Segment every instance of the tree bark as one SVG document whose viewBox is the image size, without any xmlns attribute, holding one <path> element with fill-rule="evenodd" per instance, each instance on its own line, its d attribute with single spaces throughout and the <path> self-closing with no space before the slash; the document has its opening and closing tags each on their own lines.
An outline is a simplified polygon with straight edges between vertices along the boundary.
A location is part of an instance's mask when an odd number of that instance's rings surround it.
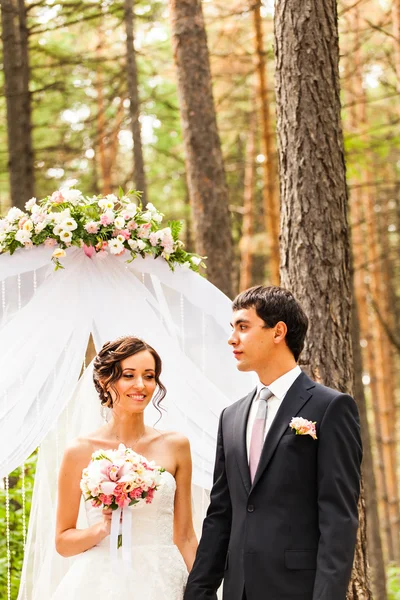
<svg viewBox="0 0 400 600">
<path fill-rule="evenodd" d="M 174 56 L 177 72 L 179 101 L 184 143 L 188 186 L 193 216 L 196 250 L 199 254 L 208 256 L 207 267 L 208 279 L 230 297 L 232 292 L 232 273 L 233 250 L 228 196 L 220 140 L 218 133 L 214 103 L 206 33 L 200 0 L 170 0 L 170 9 Z"/>
<path fill-rule="evenodd" d="M 250 127 L 246 144 L 244 178 L 244 194 L 243 211 L 242 234 L 240 242 L 240 273 L 239 286 L 241 290 L 249 288 L 252 284 L 252 269 L 253 261 L 252 238 L 254 231 L 254 200 L 255 190 L 256 168 L 255 154 L 256 150 L 256 116 L 254 111 L 251 116 Z"/>
<path fill-rule="evenodd" d="M 261 12 L 261 2 L 257 0 L 253 5 L 253 18 L 255 33 L 255 50 L 256 66 L 259 84 L 259 98 L 261 113 L 262 139 L 262 146 L 265 159 L 263 164 L 264 172 L 264 185 L 263 189 L 264 209 L 269 245 L 269 270 L 270 280 L 273 285 L 279 285 L 279 202 L 276 183 L 277 175 L 276 171 L 275 150 L 273 140 L 274 136 L 271 130 L 271 117 L 270 102 L 268 98 L 269 91 L 268 87 Z"/>
<path fill-rule="evenodd" d="M 276 4 L 275 23 L 276 84 L 281 193 L 281 280 L 283 286 L 292 290 L 312 318 L 311 328 L 301 363 L 314 379 L 336 389 L 353 393 L 353 362 L 351 336 L 352 295 L 349 234 L 347 220 L 347 189 L 340 112 L 340 90 L 338 69 L 339 55 L 336 0 L 328 0 L 320 4 L 309 1 L 288 0 Z M 353 572 L 347 596 L 349 600 L 371 599 L 367 569 L 365 507 L 362 493 L 359 505 L 360 521 Z"/>
<path fill-rule="evenodd" d="M 397 79 L 397 89 L 400 94 L 400 0 L 392 0 L 392 18 L 393 24 L 394 46 L 394 62 Z"/>
<path fill-rule="evenodd" d="M 374 463 L 364 387 L 362 379 L 363 369 L 363 358 L 360 343 L 360 336 L 366 343 L 366 349 L 365 354 L 367 369 L 370 375 L 370 390 L 373 399 L 377 396 L 377 383 L 375 375 L 375 368 L 373 347 L 368 320 L 368 314 L 365 266 L 366 262 L 365 243 L 365 222 L 362 205 L 362 197 L 363 191 L 360 186 L 354 186 L 351 196 L 352 237 L 353 261 L 353 311 L 352 334 L 355 383 L 355 396 L 358 401 L 364 452 L 363 463 L 363 478 L 365 489 L 365 499 L 367 515 L 367 540 L 368 556 L 372 571 L 372 587 L 375 600 L 387 600 L 386 579 L 378 506 L 378 497 L 374 467 Z M 346 64 L 348 72 L 352 71 L 352 76 L 346 77 L 347 85 L 346 90 L 349 94 L 349 101 L 353 103 L 350 112 L 350 124 L 352 133 L 359 130 L 359 116 L 355 100 L 360 92 L 361 80 L 361 68 L 359 34 L 358 6 L 350 12 L 349 29 L 354 32 L 352 47 L 346 50 L 352 60 Z M 357 177 L 356 182 L 361 183 Z"/>
<path fill-rule="evenodd" d="M 130 103 L 129 109 L 130 113 L 133 144 L 134 172 L 133 176 L 136 189 L 142 192 L 142 204 L 145 206 L 147 202 L 147 187 L 144 163 L 140 119 L 140 106 L 138 84 L 138 76 L 136 54 L 134 43 L 134 0 L 124 0 L 124 5 L 126 36 L 126 49 L 127 71 L 128 88 Z"/>
<path fill-rule="evenodd" d="M 7 125 L 11 202 L 15 206 L 23 209 L 26 201 L 34 195 L 34 163 L 32 143 L 31 106 L 31 97 L 29 89 L 30 72 L 29 68 L 28 33 L 26 19 L 26 8 L 23 0 L 1 0 L 2 32 L 5 92 L 7 111 Z"/>
</svg>

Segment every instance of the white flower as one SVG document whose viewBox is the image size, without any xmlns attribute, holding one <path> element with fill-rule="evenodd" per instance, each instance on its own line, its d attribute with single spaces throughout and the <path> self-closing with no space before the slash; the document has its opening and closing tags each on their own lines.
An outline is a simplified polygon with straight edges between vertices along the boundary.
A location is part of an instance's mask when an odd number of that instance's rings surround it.
<svg viewBox="0 0 400 600">
<path fill-rule="evenodd" d="M 9 224 L 8 220 L 4 218 L 3 218 L 1 219 L 0 220 L 0 232 L 6 230 Z"/>
<path fill-rule="evenodd" d="M 78 182 L 78 180 L 76 179 L 69 179 L 71 180 L 67 180 L 62 186 L 61 188 L 64 192 L 64 190 L 68 190 L 72 187 L 74 187 Z"/>
<path fill-rule="evenodd" d="M 74 231 L 78 226 L 75 220 L 71 217 L 62 221 L 61 224 L 62 229 L 66 231 Z"/>
<path fill-rule="evenodd" d="M 151 211 L 145 211 L 141 216 L 142 219 L 148 222 L 153 218 L 153 215 Z"/>
<path fill-rule="evenodd" d="M 141 251 L 145 249 L 146 247 L 146 243 L 142 240 L 135 240 L 129 239 L 128 242 L 129 245 L 133 252 L 134 251 Z"/>
<path fill-rule="evenodd" d="M 46 226 L 47 225 L 45 221 L 44 222 L 40 222 L 36 224 L 35 229 L 35 233 L 38 234 L 43 230 Z"/>
<path fill-rule="evenodd" d="M 108 194 L 106 197 L 107 200 L 112 202 L 114 203 L 118 202 L 118 197 L 114 194 Z"/>
<path fill-rule="evenodd" d="M 73 204 L 74 205 L 76 205 L 81 197 L 82 197 L 82 195 L 81 191 L 73 189 L 62 189 L 62 194 L 64 198 L 64 200 Z"/>
<path fill-rule="evenodd" d="M 63 242 L 68 243 L 72 241 L 72 235 L 71 231 L 66 230 L 62 230 L 59 235 L 60 238 Z"/>
<path fill-rule="evenodd" d="M 70 209 L 68 208 L 60 212 L 50 212 L 48 216 L 52 220 L 56 223 L 59 224 L 63 222 L 65 220 L 71 218 Z"/>
<path fill-rule="evenodd" d="M 153 220 L 157 222 L 158 223 L 162 222 L 163 216 L 159 213 L 158 212 L 153 214 Z"/>
<path fill-rule="evenodd" d="M 66 253 L 64 249 L 58 248 L 53 252 L 52 257 L 55 258 L 62 258 L 66 256 Z"/>
<path fill-rule="evenodd" d="M 38 213 L 40 213 L 41 209 L 40 205 L 34 204 L 31 209 L 31 214 L 34 215 Z"/>
<path fill-rule="evenodd" d="M 122 245 L 125 241 L 125 237 L 124 236 L 120 234 L 121 235 L 117 235 L 115 239 L 116 239 L 122 243 Z"/>
<path fill-rule="evenodd" d="M 129 213 L 129 217 L 133 217 L 136 213 L 138 209 L 137 210 L 137 205 L 134 203 L 131 202 L 125 206 L 125 208 L 124 212 L 125 212 Z"/>
<path fill-rule="evenodd" d="M 109 222 L 109 223 L 113 223 L 115 218 L 115 213 L 110 209 L 109 209 L 105 211 L 104 216 L 105 214 L 107 218 Z"/>
<path fill-rule="evenodd" d="M 123 243 L 119 240 L 115 238 L 116 239 L 111 240 L 108 242 L 108 246 L 110 250 L 110 253 L 116 255 L 120 254 L 124 249 L 124 247 Z"/>
<path fill-rule="evenodd" d="M 146 204 L 146 209 L 151 212 L 158 212 L 156 208 L 153 204 L 149 202 L 149 203 Z"/>
<path fill-rule="evenodd" d="M 59 236 L 63 230 L 61 224 L 57 224 L 53 229 L 53 234 Z"/>
<path fill-rule="evenodd" d="M 202 261 L 201 257 L 194 256 L 190 259 L 193 265 L 199 266 Z"/>
<path fill-rule="evenodd" d="M 5 241 L 7 236 L 5 232 L 1 232 L 0 230 L 0 243 Z"/>
<path fill-rule="evenodd" d="M 34 197 L 33 196 L 30 200 L 25 203 L 25 208 L 26 210 L 30 210 L 36 203 L 37 199 Z"/>
<path fill-rule="evenodd" d="M 115 208 L 114 207 L 114 202 L 111 200 L 106 199 L 108 198 L 104 198 L 98 201 L 98 205 L 101 209 L 106 210 Z"/>
<path fill-rule="evenodd" d="M 15 236 L 15 239 L 21 243 L 24 243 L 30 240 L 32 235 L 30 231 L 25 230 L 21 229 L 22 230 L 18 230 Z"/>
<path fill-rule="evenodd" d="M 119 216 L 115 219 L 114 224 L 117 229 L 123 229 L 125 226 L 125 219 L 121 216 Z"/>
<path fill-rule="evenodd" d="M 32 221 L 28 219 L 23 225 L 22 228 L 25 231 L 32 231 L 32 230 L 34 226 Z"/>
<path fill-rule="evenodd" d="M 11 223 L 18 219 L 18 220 L 24 215 L 23 211 L 16 207 L 12 207 L 8 212 L 6 216 L 6 219 Z"/>
<path fill-rule="evenodd" d="M 181 266 L 185 269 L 186 269 L 190 270 L 191 266 L 190 262 L 188 261 L 187 261 L 183 263 L 182 264 Z"/>
</svg>

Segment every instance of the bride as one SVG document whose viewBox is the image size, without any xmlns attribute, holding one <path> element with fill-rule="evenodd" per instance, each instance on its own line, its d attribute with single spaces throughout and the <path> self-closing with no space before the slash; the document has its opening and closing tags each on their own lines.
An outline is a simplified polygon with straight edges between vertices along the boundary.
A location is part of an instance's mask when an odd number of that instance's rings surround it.
<svg viewBox="0 0 400 600">
<path fill-rule="evenodd" d="M 73 564 L 58 586 L 51 600 L 74 600 L 89 595 L 97 600 L 108 600 L 129 594 L 142 600 L 182 600 L 188 572 L 192 568 L 197 548 L 197 541 L 192 522 L 191 495 L 191 476 L 192 468 L 189 442 L 182 434 L 174 432 L 161 432 L 144 424 L 144 411 L 151 401 L 158 410 L 167 391 L 160 380 L 162 362 L 157 352 L 142 340 L 134 337 L 123 337 L 104 345 L 95 359 L 93 372 L 94 382 L 102 406 L 107 408 L 112 415 L 109 421 L 91 434 L 76 440 L 66 449 L 59 473 L 57 519 L 56 524 L 56 549 L 62 557 L 76 556 Z M 139 509 L 132 508 L 132 536 L 131 560 L 127 563 L 122 557 L 122 549 L 117 550 L 117 558 L 111 559 L 109 539 L 112 511 L 86 503 L 88 528 L 77 529 L 78 514 L 81 497 L 80 482 L 83 470 L 88 466 L 93 452 L 118 448 L 120 443 L 164 468 L 159 487 L 155 493 L 153 501 Z"/>
</svg>

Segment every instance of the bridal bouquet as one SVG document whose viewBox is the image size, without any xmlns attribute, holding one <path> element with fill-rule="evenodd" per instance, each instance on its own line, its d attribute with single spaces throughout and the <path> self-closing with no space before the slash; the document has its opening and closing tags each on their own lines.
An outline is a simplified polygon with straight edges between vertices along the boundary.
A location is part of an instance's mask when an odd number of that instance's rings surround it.
<svg viewBox="0 0 400 600">
<path fill-rule="evenodd" d="M 198 273 L 200 265 L 205 267 L 202 257 L 185 251 L 179 236 L 182 225 L 180 221 L 169 221 L 166 227 L 161 226 L 163 216 L 151 202 L 143 207 L 140 200 L 140 192 L 132 191 L 125 194 L 121 188 L 118 195 L 112 194 L 101 196 L 86 196 L 73 186 L 78 182 L 74 180 L 40 201 L 32 197 L 25 205 L 25 211 L 13 206 L 4 217 L 0 219 L 0 254 L 8 252 L 12 254 L 21 247 L 27 249 L 42 245 L 54 248 L 52 257 L 56 270 L 63 267 L 60 260 L 66 256 L 66 248 L 73 246 L 80 247 L 90 259 L 96 253 L 104 256 L 106 252 L 117 256 L 127 253 L 132 261 L 138 255 L 164 258 L 172 270 L 177 263 Z"/>
<path fill-rule="evenodd" d="M 98 507 L 102 506 L 114 510 L 151 503 L 161 480 L 161 473 L 165 470 L 155 465 L 153 461 L 148 461 L 143 457 L 121 443 L 117 450 L 98 450 L 93 453 L 88 467 L 83 470 L 80 487 L 85 499 L 91 501 L 93 506 Z"/>
</svg>

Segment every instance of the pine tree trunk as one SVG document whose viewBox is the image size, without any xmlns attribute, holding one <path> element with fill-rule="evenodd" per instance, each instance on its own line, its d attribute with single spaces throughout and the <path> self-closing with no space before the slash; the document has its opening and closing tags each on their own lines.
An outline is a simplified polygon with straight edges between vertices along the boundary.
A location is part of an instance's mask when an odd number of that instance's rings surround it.
<svg viewBox="0 0 400 600">
<path fill-rule="evenodd" d="M 275 19 L 276 84 L 281 193 L 281 285 L 292 290 L 312 318 L 311 326 L 302 362 L 312 377 L 331 387 L 353 393 L 353 363 L 351 335 L 352 296 L 349 235 L 347 220 L 347 195 L 340 111 L 340 90 L 338 68 L 339 55 L 336 0 L 328 0 L 319 4 L 309 1 L 287 0 L 276 4 Z M 359 508 L 360 523 L 356 547 L 354 567 L 348 593 L 348 600 L 372 599 L 369 588 L 366 554 L 366 531 L 364 499 L 361 493 Z"/>
<path fill-rule="evenodd" d="M 140 113 L 140 107 L 138 85 L 138 77 L 136 55 L 134 43 L 134 0 L 124 0 L 126 40 L 127 75 L 130 104 L 131 129 L 133 140 L 134 174 L 134 178 L 135 188 L 142 192 L 142 202 L 145 207 L 147 200 L 147 187 L 144 164 L 142 142 L 141 131 L 141 127 L 139 119 Z"/>
<path fill-rule="evenodd" d="M 232 273 L 233 250 L 228 195 L 222 155 L 212 91 L 212 84 L 205 27 L 200 0 L 170 0 L 170 9 L 174 55 L 177 72 L 179 101 L 185 151 L 186 165 L 189 192 L 193 215 L 196 250 L 199 254 L 208 256 L 207 267 L 208 279 L 230 297 L 232 292 Z"/>
<path fill-rule="evenodd" d="M 362 188 L 356 185 L 351 194 L 352 240 L 354 275 L 353 320 L 352 328 L 353 354 L 353 361 L 355 377 L 355 397 L 358 401 L 364 450 L 363 465 L 363 477 L 365 489 L 365 499 L 367 515 L 367 539 L 368 557 L 371 565 L 372 575 L 372 587 L 375 600 L 387 600 L 386 579 L 380 525 L 378 505 L 378 496 L 375 476 L 371 437 L 367 415 L 367 407 L 362 378 L 363 370 L 363 359 L 360 343 L 360 338 L 366 342 L 365 360 L 370 377 L 370 387 L 372 398 L 376 397 L 377 393 L 373 348 L 368 320 L 368 308 L 366 300 L 367 295 L 365 266 L 366 262 L 365 247 L 365 222 L 362 206 Z M 347 71 L 352 75 L 346 77 L 347 89 L 352 106 L 350 113 L 350 124 L 352 133 L 359 130 L 359 116 L 355 100 L 361 90 L 357 89 L 357 96 L 354 87 L 359 88 L 360 84 L 361 69 L 359 36 L 358 8 L 356 7 L 349 14 L 350 19 L 349 26 L 354 33 L 354 40 L 351 48 L 347 48 L 347 52 L 351 59 L 347 64 Z M 354 183 L 361 183 L 357 177 Z"/>
<path fill-rule="evenodd" d="M 256 67 L 259 84 L 259 100 L 261 112 L 262 140 L 262 146 L 265 159 L 263 164 L 264 170 L 264 186 L 263 190 L 264 208 L 269 245 L 269 277 L 272 285 L 279 285 L 279 204 L 276 181 L 277 176 L 275 162 L 275 152 L 273 140 L 274 136 L 271 128 L 270 101 L 268 97 L 269 91 L 268 87 L 261 12 L 261 0 L 257 0 L 253 6 L 253 17 L 255 33 L 255 49 Z"/>
<path fill-rule="evenodd" d="M 243 213 L 242 234 L 240 242 L 241 261 L 240 262 L 240 278 L 239 287 L 241 291 L 248 288 L 252 285 L 252 268 L 253 262 L 252 239 L 254 231 L 254 200 L 255 190 L 256 168 L 255 154 L 256 150 L 256 116 L 254 112 L 251 117 L 250 126 L 246 145 L 245 158 L 244 181 L 244 192 Z"/>
<path fill-rule="evenodd" d="M 34 195 L 34 176 L 32 140 L 31 109 L 31 98 L 29 88 L 30 71 L 29 70 L 28 33 L 26 21 L 26 8 L 23 0 L 1 0 L 4 83 L 7 111 L 7 127 L 10 181 L 11 201 L 14 206 L 24 208 L 25 202 Z"/>
<path fill-rule="evenodd" d="M 394 61 L 395 69 L 397 77 L 397 89 L 400 94 L 400 0 L 392 0 L 392 18 L 393 24 L 394 46 Z"/>
<path fill-rule="evenodd" d="M 103 195 L 111 194 L 112 190 L 111 172 L 107 152 L 106 120 L 105 117 L 104 88 L 103 74 L 101 64 L 101 59 L 103 58 L 104 38 L 103 26 L 98 27 L 98 43 L 96 49 L 96 56 L 99 61 L 96 73 L 96 78 L 95 83 L 97 95 L 97 123 L 98 145 L 98 152 L 101 181 L 101 191 Z"/>
</svg>

